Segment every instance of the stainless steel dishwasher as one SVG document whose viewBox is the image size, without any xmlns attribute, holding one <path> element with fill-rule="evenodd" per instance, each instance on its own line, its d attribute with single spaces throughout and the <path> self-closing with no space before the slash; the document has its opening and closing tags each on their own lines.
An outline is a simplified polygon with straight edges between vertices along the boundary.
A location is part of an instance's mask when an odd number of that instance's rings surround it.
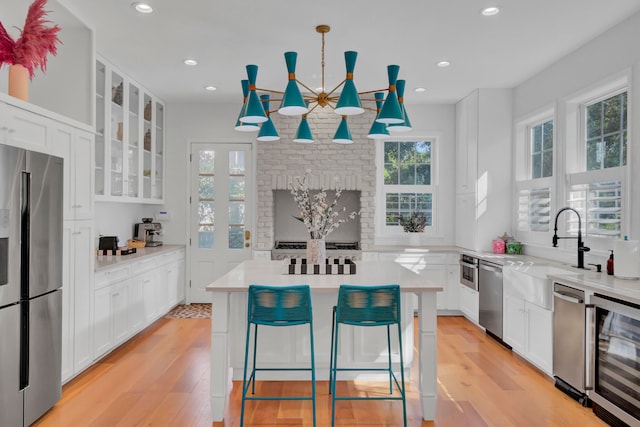
<svg viewBox="0 0 640 427">
<path fill-rule="evenodd" d="M 556 387 L 586 407 L 589 403 L 586 393 L 586 367 L 585 363 L 586 347 L 586 315 L 585 292 L 559 283 L 554 283 L 553 342 L 553 373 L 556 380 Z"/>
<path fill-rule="evenodd" d="M 478 291 L 479 293 L 479 324 L 485 328 L 486 332 L 498 339 L 502 342 L 503 332 L 503 274 L 501 265 L 480 260 L 479 265 Z"/>
</svg>

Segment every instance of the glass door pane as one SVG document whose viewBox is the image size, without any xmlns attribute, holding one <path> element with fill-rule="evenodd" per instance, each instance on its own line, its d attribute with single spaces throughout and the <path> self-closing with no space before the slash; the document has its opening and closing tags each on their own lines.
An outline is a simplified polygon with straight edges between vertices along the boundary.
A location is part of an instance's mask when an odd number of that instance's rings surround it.
<svg viewBox="0 0 640 427">
<path fill-rule="evenodd" d="M 163 159 L 164 151 L 164 107 L 162 104 L 155 102 L 155 117 L 155 173 L 154 194 L 154 198 L 163 199 L 163 188 L 164 174 L 163 167 L 164 163 Z"/>
<path fill-rule="evenodd" d="M 151 198 L 152 194 L 152 148 L 152 106 L 152 100 L 150 95 L 144 94 L 144 104 L 143 137 L 143 198 Z"/>
<path fill-rule="evenodd" d="M 140 89 L 133 84 L 129 84 L 128 103 L 128 136 L 127 140 L 128 146 L 127 157 L 128 161 L 127 166 L 127 184 L 128 196 L 133 197 L 138 197 L 139 193 L 139 161 L 140 119 L 139 115 L 140 107 Z"/>
<path fill-rule="evenodd" d="M 105 106 L 106 102 L 105 98 L 106 80 L 106 65 L 99 61 L 96 61 L 96 79 L 95 110 L 96 117 L 95 122 L 96 133 L 95 138 L 95 195 L 105 195 L 105 175 L 106 171 L 105 166 Z"/>
<path fill-rule="evenodd" d="M 123 144 L 124 120 L 123 104 L 124 102 L 124 81 L 123 77 L 112 71 L 111 76 L 111 126 L 110 130 L 111 178 L 111 196 L 123 196 L 124 153 Z"/>
<path fill-rule="evenodd" d="M 229 192 L 229 206 L 228 210 L 229 218 L 229 226 L 228 249 L 241 249 L 244 247 L 245 217 L 245 209 L 246 205 L 245 194 L 245 183 L 246 185 L 244 151 L 229 151 L 229 168 L 228 172 Z"/>
</svg>

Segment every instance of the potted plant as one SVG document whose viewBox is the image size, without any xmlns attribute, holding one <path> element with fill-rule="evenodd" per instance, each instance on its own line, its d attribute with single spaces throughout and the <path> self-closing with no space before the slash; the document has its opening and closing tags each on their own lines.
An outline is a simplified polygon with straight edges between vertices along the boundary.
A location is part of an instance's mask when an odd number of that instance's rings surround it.
<svg viewBox="0 0 640 427">
<path fill-rule="evenodd" d="M 420 244 L 420 235 L 415 233 L 422 233 L 427 225 L 427 215 L 423 212 L 413 211 L 407 215 L 401 215 L 399 218 L 399 222 L 403 229 L 407 233 L 411 233 L 409 237 L 410 244 L 416 246 Z"/>
</svg>

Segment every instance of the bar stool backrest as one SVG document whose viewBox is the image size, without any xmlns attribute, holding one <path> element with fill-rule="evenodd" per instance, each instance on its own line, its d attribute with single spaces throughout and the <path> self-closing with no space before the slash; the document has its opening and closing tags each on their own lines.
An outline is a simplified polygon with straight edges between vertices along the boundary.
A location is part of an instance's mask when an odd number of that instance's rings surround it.
<svg viewBox="0 0 640 427">
<path fill-rule="evenodd" d="M 278 286 L 250 285 L 248 293 L 248 322 L 261 325 L 280 326 L 286 326 L 310 323 L 312 320 L 312 315 L 310 289 L 308 285 Z"/>
<path fill-rule="evenodd" d="M 346 285 L 342 284 L 339 289 L 338 300 L 336 307 L 336 321 L 339 323 L 361 326 L 373 326 L 395 324 L 400 322 L 400 288 L 398 284 L 390 285 L 368 286 Z"/>
</svg>

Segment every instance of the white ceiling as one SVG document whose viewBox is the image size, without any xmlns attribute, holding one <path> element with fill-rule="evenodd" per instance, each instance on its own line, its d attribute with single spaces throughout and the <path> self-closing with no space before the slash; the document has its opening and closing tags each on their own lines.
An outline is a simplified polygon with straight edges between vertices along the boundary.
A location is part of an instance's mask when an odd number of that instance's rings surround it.
<svg viewBox="0 0 640 427">
<path fill-rule="evenodd" d="M 155 11 L 149 15 L 142 15 L 131 9 L 131 0 L 61 0 L 96 30 L 96 45 L 98 52 L 166 101 L 241 102 L 240 80 L 246 78 L 245 64 L 257 64 L 259 68 L 257 86 L 284 91 L 287 75 L 283 55 L 285 51 L 298 51 L 297 78 L 312 88 L 320 85 L 320 54 L 321 38 L 314 28 L 319 24 L 331 25 L 331 30 L 326 36 L 326 87 L 333 87 L 345 77 L 343 53 L 346 49 L 359 51 L 354 81 L 359 91 L 381 89 L 387 87 L 386 68 L 388 64 L 400 64 L 400 77 L 407 81 L 406 103 L 454 103 L 475 88 L 514 87 L 577 48 L 640 10 L 640 0 L 497 0 L 503 12 L 493 17 L 484 17 L 479 13 L 482 7 L 494 4 L 491 0 L 325 0 L 313 2 L 306 0 L 153 0 Z M 187 67 L 181 62 L 188 57 L 198 59 L 198 67 Z M 437 68 L 434 63 L 445 58 L 453 64 L 447 68 Z M 204 85 L 217 85 L 217 92 L 205 92 Z M 414 93 L 413 88 L 423 86 L 428 90 L 421 94 Z"/>
</svg>

